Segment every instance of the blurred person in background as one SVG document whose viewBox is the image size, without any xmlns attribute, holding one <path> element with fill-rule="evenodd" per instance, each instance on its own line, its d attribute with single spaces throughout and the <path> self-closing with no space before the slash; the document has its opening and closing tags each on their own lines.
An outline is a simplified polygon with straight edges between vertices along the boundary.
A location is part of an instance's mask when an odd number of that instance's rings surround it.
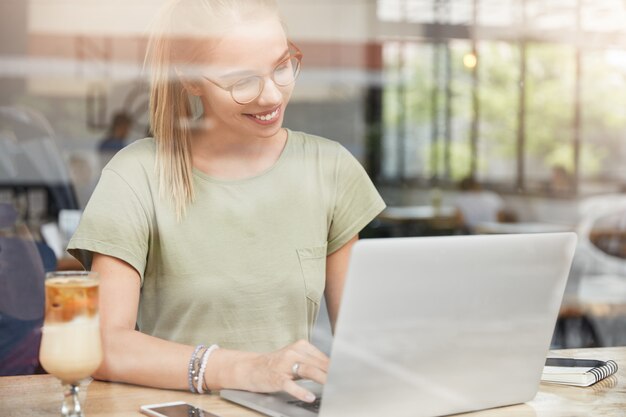
<svg viewBox="0 0 626 417">
<path fill-rule="evenodd" d="M 504 200 L 497 193 L 483 189 L 473 176 L 468 176 L 459 182 L 459 193 L 455 199 L 455 205 L 460 211 L 462 215 L 464 225 L 468 232 L 472 232 L 478 224 L 488 222 L 498 222 L 510 220 L 511 215 L 505 211 L 505 207 Z"/>
<path fill-rule="evenodd" d="M 550 181 L 548 185 L 548 192 L 555 196 L 559 196 L 568 195 L 572 193 L 574 189 L 573 179 L 572 176 L 564 166 L 557 164 L 552 167 Z"/>
<path fill-rule="evenodd" d="M 98 144 L 98 150 L 101 161 L 101 167 L 104 167 L 116 153 L 127 145 L 127 140 L 132 124 L 132 120 L 129 115 L 124 112 L 118 112 L 113 115 L 106 135 Z"/>
<path fill-rule="evenodd" d="M 95 186 L 95 182 L 90 162 L 86 155 L 82 155 L 79 153 L 74 153 L 69 156 L 68 165 L 70 177 L 75 191 L 79 206 L 79 208 L 83 209 L 88 201 Z"/>
</svg>

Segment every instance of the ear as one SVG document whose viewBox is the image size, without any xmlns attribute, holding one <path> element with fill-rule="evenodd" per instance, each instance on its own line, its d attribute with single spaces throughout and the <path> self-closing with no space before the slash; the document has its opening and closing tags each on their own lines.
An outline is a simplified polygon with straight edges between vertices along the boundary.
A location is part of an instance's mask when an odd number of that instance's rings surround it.
<svg viewBox="0 0 626 417">
<path fill-rule="evenodd" d="M 179 68 L 175 66 L 174 69 L 179 80 L 183 86 L 184 89 L 190 94 L 196 96 L 201 96 L 201 90 L 195 81 L 188 78 Z"/>
</svg>

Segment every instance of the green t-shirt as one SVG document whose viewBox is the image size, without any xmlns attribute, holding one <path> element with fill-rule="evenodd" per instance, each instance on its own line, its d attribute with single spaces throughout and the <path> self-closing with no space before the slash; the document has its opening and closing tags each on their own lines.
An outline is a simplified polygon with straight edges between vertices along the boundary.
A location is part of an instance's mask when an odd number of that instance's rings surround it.
<svg viewBox="0 0 626 417">
<path fill-rule="evenodd" d="M 288 140 L 277 162 L 262 174 L 241 180 L 219 180 L 194 169 L 195 202 L 188 207 L 186 217 L 178 223 L 172 205 L 159 196 L 155 164 L 156 145 L 152 138 L 140 140 L 121 150 L 105 168 L 67 249 L 89 268 L 92 251 L 119 258 L 134 267 L 142 278 L 137 324 L 140 331 L 161 338 L 188 344 L 216 343 L 225 348 L 262 352 L 275 350 L 302 338 L 309 339 L 325 286 L 325 257 L 339 249 L 353 237 L 386 206 L 358 161 L 337 142 L 298 132 L 288 131 Z"/>
</svg>

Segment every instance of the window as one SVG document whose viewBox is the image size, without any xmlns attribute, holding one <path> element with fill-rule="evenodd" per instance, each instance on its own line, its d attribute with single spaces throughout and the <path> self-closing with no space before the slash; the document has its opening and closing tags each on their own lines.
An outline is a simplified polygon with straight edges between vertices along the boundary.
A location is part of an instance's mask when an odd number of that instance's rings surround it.
<svg viewBox="0 0 626 417">
<path fill-rule="evenodd" d="M 585 50 L 582 59 L 582 144 L 580 162 L 581 179 L 589 181 L 615 180 L 626 183 L 626 172 L 623 167 L 626 156 L 626 144 L 624 140 L 626 133 L 626 50 L 621 49 Z"/>
<path fill-rule="evenodd" d="M 568 177 L 567 194 L 597 190 L 599 184 L 614 190 L 626 181 L 626 171 L 621 167 L 626 154 L 626 92 L 626 79 L 626 2 L 614 0 L 587 1 L 559 0 L 547 2 L 540 0 L 379 0 L 376 17 L 381 21 L 398 23 L 383 26 L 392 41 L 384 41 L 383 144 L 383 178 L 394 181 L 452 182 L 471 172 L 483 182 L 518 191 L 548 192 L 556 170 Z M 468 56 L 477 62 L 475 69 L 465 61 Z"/>
</svg>

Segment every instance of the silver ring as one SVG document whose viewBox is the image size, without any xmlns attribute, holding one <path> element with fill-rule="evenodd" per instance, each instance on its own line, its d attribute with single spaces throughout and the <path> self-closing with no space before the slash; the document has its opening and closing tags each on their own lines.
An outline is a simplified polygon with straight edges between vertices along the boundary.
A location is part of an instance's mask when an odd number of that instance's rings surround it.
<svg viewBox="0 0 626 417">
<path fill-rule="evenodd" d="M 291 371 L 294 378 L 295 379 L 300 379 L 299 371 L 300 365 L 300 363 L 296 362 L 292 367 Z"/>
</svg>

